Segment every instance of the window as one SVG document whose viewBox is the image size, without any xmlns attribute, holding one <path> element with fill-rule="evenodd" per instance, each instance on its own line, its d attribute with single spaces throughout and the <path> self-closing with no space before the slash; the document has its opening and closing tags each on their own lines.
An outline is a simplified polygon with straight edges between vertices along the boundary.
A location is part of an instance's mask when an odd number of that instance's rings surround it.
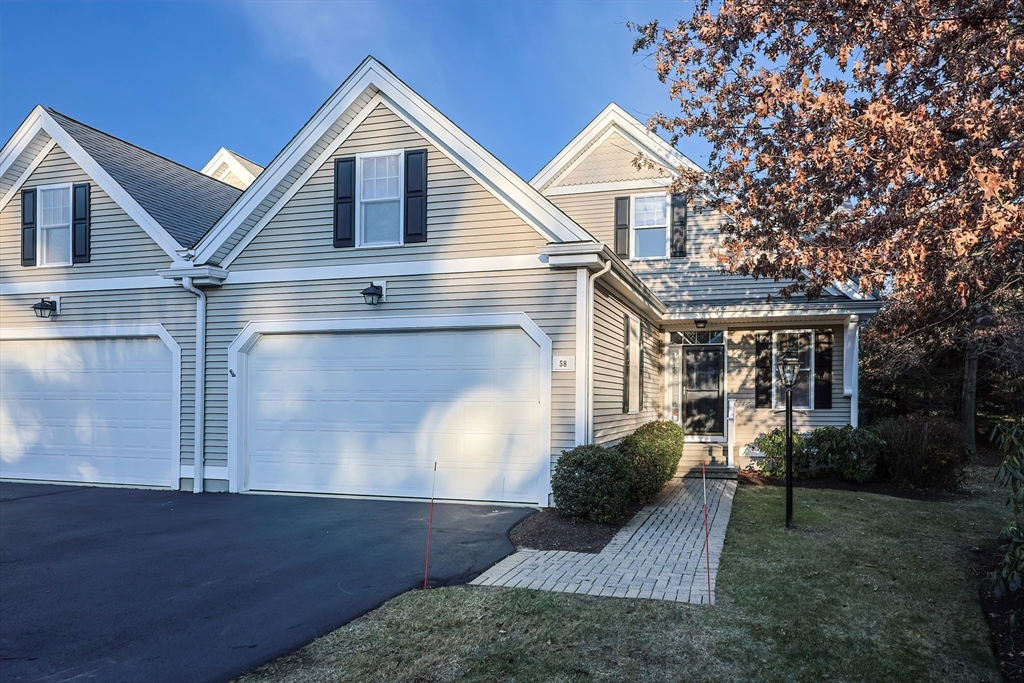
<svg viewBox="0 0 1024 683">
<path fill-rule="evenodd" d="M 808 330 L 799 331 L 782 331 L 773 333 L 772 364 L 773 409 L 780 410 L 785 409 L 786 389 L 778 375 L 777 362 L 782 355 L 792 348 L 800 362 L 798 374 L 792 389 L 793 405 L 795 409 L 810 409 L 812 405 L 813 381 L 814 371 L 813 332 Z"/>
<path fill-rule="evenodd" d="M 687 435 L 706 436 L 725 436 L 725 358 L 724 331 L 690 331 L 680 333 L 672 333 L 669 355 L 670 407 L 672 419 L 682 425 Z"/>
<path fill-rule="evenodd" d="M 632 258 L 636 259 L 655 258 L 666 258 L 668 254 L 668 197 L 662 193 L 657 195 L 637 196 L 633 197 L 632 223 Z"/>
<path fill-rule="evenodd" d="M 639 319 L 627 314 L 626 319 L 626 357 L 625 376 L 626 394 L 624 402 L 625 413 L 639 413 L 642 408 L 642 376 L 643 372 L 641 327 Z"/>
<path fill-rule="evenodd" d="M 358 246 L 379 246 L 400 245 L 402 241 L 402 202 L 401 197 L 402 177 L 402 152 L 389 152 L 377 154 L 358 156 Z"/>
<path fill-rule="evenodd" d="M 38 188 L 38 217 L 39 221 L 38 264 L 42 266 L 71 265 L 71 185 Z"/>
</svg>

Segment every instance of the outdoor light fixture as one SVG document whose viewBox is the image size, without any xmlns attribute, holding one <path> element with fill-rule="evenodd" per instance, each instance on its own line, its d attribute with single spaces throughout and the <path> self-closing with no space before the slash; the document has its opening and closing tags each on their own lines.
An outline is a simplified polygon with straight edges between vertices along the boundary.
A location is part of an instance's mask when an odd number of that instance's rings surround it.
<svg viewBox="0 0 1024 683">
<path fill-rule="evenodd" d="M 698 319 L 694 321 L 695 326 L 699 329 L 703 329 L 707 327 L 708 321 L 705 319 Z"/>
<path fill-rule="evenodd" d="M 31 307 L 34 311 L 36 316 L 43 319 L 49 319 L 53 316 L 59 314 L 59 300 L 54 300 L 43 298 L 42 300 Z"/>
<path fill-rule="evenodd" d="M 361 291 L 366 305 L 375 306 L 379 304 L 384 294 L 383 287 L 373 283 L 368 287 Z"/>
<path fill-rule="evenodd" d="M 777 371 L 786 391 L 786 527 L 788 529 L 793 527 L 793 407 L 792 391 L 799 369 L 800 363 L 798 355 L 790 348 L 777 360 Z"/>
</svg>

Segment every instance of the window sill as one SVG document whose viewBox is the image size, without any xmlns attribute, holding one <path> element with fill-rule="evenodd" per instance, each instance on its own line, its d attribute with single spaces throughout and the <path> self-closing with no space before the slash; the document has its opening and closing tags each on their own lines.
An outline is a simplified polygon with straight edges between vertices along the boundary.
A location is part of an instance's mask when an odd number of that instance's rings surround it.
<svg viewBox="0 0 1024 683">
<path fill-rule="evenodd" d="M 723 444 L 728 442 L 727 437 L 720 435 L 710 436 L 684 435 L 684 442 L 687 443 Z"/>
<path fill-rule="evenodd" d="M 401 241 L 397 243 L 367 244 L 358 245 L 353 248 L 357 249 L 380 249 L 393 248 L 405 246 Z"/>
</svg>

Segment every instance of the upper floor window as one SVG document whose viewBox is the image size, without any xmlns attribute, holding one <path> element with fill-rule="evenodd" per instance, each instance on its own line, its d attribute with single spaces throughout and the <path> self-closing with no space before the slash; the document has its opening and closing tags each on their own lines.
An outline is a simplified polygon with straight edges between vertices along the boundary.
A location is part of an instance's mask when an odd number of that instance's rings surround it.
<svg viewBox="0 0 1024 683">
<path fill-rule="evenodd" d="M 37 263 L 41 266 L 69 265 L 72 263 L 71 252 L 72 217 L 72 185 L 65 185 L 38 188 L 38 205 L 39 231 Z"/>
<path fill-rule="evenodd" d="M 385 246 L 402 244 L 402 151 L 358 155 L 358 215 L 359 219 L 358 234 L 358 246 Z"/>
<path fill-rule="evenodd" d="M 668 236 L 668 198 L 665 194 L 633 196 L 631 217 L 632 247 L 631 259 L 668 258 L 669 241 Z"/>
</svg>

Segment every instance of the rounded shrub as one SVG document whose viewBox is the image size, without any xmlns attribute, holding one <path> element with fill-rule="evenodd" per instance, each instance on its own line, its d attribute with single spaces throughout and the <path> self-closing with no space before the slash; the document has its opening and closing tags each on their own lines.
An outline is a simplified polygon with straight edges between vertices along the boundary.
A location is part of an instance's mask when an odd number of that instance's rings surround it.
<svg viewBox="0 0 1024 683">
<path fill-rule="evenodd" d="M 562 453 L 555 467 L 551 480 L 553 498 L 559 511 L 574 518 L 587 518 L 600 523 L 612 523 L 621 520 L 630 502 L 630 463 L 616 447 L 607 449 L 594 445 L 582 445 Z"/>
<path fill-rule="evenodd" d="M 761 474 L 772 477 L 784 477 L 786 473 L 786 430 L 780 427 L 773 430 L 756 438 L 752 444 L 754 448 L 765 455 L 760 464 Z M 794 476 L 807 475 L 812 471 L 805 452 L 805 436 L 794 430 L 793 439 L 793 454 Z"/>
<path fill-rule="evenodd" d="M 653 421 L 643 425 L 620 442 L 618 448 L 629 464 L 631 471 L 630 481 L 631 497 L 635 502 L 646 503 L 654 499 L 676 472 L 682 455 L 684 444 L 684 429 L 674 422 L 662 421 Z"/>
<path fill-rule="evenodd" d="M 921 416 L 908 415 L 882 419 L 874 427 L 882 441 L 881 449 L 880 468 L 884 475 L 901 485 L 915 488 L 949 490 L 958 488 L 964 481 L 970 456 L 962 441 L 960 424 L 949 419 Z"/>
<path fill-rule="evenodd" d="M 857 483 L 864 483 L 874 478 L 878 467 L 882 442 L 873 430 L 847 425 L 843 427 L 829 426 L 818 428 L 806 435 L 803 451 L 808 462 L 845 481 Z"/>
</svg>

